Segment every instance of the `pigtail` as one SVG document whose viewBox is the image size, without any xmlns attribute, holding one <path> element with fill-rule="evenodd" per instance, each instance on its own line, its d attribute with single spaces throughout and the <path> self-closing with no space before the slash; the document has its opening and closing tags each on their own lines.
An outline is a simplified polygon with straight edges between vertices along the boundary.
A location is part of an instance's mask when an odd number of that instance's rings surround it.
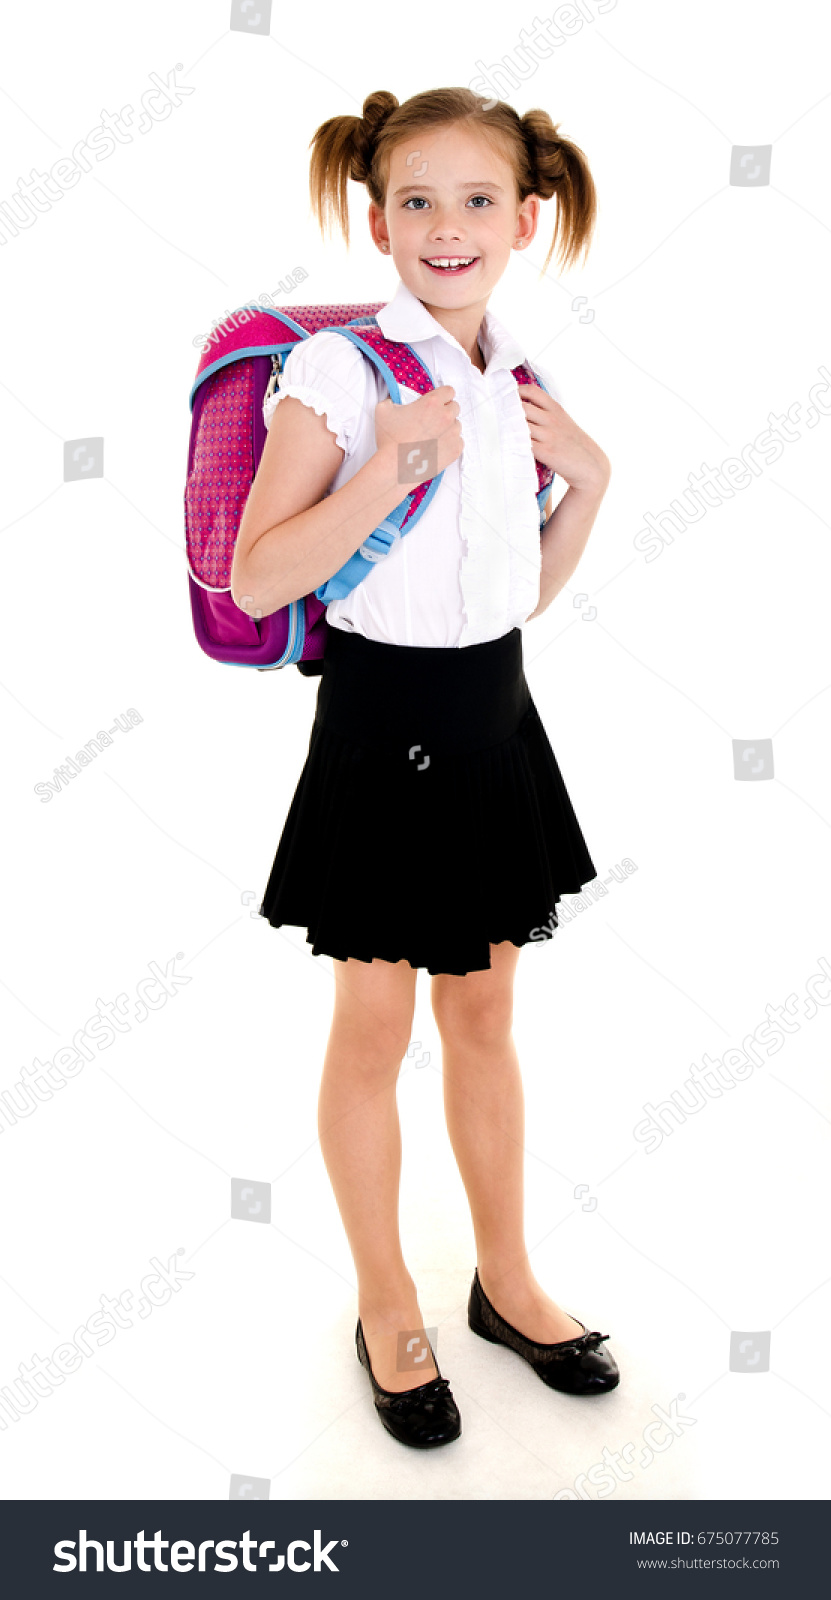
<svg viewBox="0 0 831 1600">
<path fill-rule="evenodd" d="M 533 176 L 530 190 L 544 200 L 556 195 L 557 203 L 554 233 L 543 267 L 544 273 L 556 249 L 563 270 L 576 263 L 581 252 L 587 252 L 593 235 L 597 212 L 597 197 L 594 182 L 584 153 L 575 143 L 559 136 L 557 128 L 546 111 L 536 108 L 527 112 L 520 120 Z"/>
<path fill-rule="evenodd" d="M 422 130 L 456 124 L 479 130 L 513 165 L 519 204 L 533 193 L 544 201 L 556 196 L 556 220 L 552 239 L 542 270 L 544 274 L 556 250 L 563 270 L 574 264 L 591 243 L 597 212 L 597 195 L 586 157 L 578 145 L 560 136 L 547 111 L 535 107 L 521 116 L 506 101 L 484 102 L 467 87 L 425 91 L 410 98 L 403 105 L 388 91 L 375 91 L 364 100 L 361 116 L 335 116 L 320 124 L 311 141 L 310 192 L 312 209 L 322 233 L 334 224 L 349 245 L 347 181 L 363 183 L 371 200 L 383 211 L 391 150 L 402 140 L 416 137 Z"/>
<path fill-rule="evenodd" d="M 400 106 L 397 98 L 388 91 L 378 91 L 369 95 L 364 102 L 361 116 L 334 116 L 320 125 L 310 141 L 311 154 L 309 183 L 312 210 L 322 232 L 333 226 L 341 231 L 348 248 L 349 242 L 349 222 L 346 180 L 364 183 L 372 199 L 383 206 L 383 195 L 374 169 L 378 137 L 387 119 Z"/>
</svg>

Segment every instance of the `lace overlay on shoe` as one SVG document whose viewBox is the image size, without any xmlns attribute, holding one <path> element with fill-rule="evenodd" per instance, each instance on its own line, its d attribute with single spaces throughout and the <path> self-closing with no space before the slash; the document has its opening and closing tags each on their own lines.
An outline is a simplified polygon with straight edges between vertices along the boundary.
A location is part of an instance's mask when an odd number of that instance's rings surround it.
<svg viewBox="0 0 831 1600">
<path fill-rule="evenodd" d="M 445 1378 L 438 1378 L 416 1388 L 400 1392 L 384 1402 L 390 1410 L 404 1410 L 412 1407 L 414 1403 L 418 1403 L 420 1410 L 423 1406 L 427 1406 L 444 1399 L 450 1389 L 449 1380 Z"/>
<path fill-rule="evenodd" d="M 529 1339 L 504 1319 L 489 1302 L 477 1276 L 476 1283 L 476 1302 L 478 1315 L 483 1325 L 502 1342 L 536 1362 L 555 1362 L 589 1355 L 611 1336 L 596 1331 L 585 1330 L 584 1334 L 571 1339 L 551 1344 L 541 1344 Z"/>
</svg>

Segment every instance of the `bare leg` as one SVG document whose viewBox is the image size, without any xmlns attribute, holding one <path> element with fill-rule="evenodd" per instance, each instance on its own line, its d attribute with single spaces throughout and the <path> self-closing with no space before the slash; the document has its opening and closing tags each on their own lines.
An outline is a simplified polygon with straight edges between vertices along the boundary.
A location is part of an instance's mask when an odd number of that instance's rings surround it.
<svg viewBox="0 0 831 1600">
<path fill-rule="evenodd" d="M 470 1205 L 476 1243 L 478 1271 L 483 1290 L 498 1312 L 531 1340 L 550 1344 L 581 1334 L 583 1328 L 547 1295 L 532 1273 L 524 1237 L 524 1096 L 518 1059 L 512 1037 L 513 985 L 520 948 L 507 941 L 491 945 L 491 969 L 460 976 L 440 973 L 432 978 L 431 1000 L 442 1043 L 444 1100 L 448 1132 Z"/>
<path fill-rule="evenodd" d="M 424 1328 L 414 1282 L 403 1259 L 398 1222 L 401 1140 L 396 1094 L 397 1076 L 411 1036 L 417 971 L 407 963 L 368 962 L 335 960 L 336 994 L 332 1026 L 325 1057 L 318 1106 L 318 1121 L 321 1149 L 352 1252 L 358 1280 L 358 1308 L 373 1373 L 380 1386 L 399 1393 L 438 1376 L 430 1354 L 415 1370 L 396 1370 L 399 1331 Z"/>
</svg>

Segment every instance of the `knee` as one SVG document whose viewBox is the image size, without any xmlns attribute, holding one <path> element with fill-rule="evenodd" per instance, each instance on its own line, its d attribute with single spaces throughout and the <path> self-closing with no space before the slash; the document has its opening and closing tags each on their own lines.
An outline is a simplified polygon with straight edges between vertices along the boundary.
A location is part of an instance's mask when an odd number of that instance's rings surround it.
<svg viewBox="0 0 831 1600">
<path fill-rule="evenodd" d="M 465 980 L 456 980 L 460 986 L 438 985 L 433 992 L 433 1012 L 442 1042 L 483 1048 L 507 1037 L 511 1031 L 513 1019 L 513 997 L 511 992 L 495 988 L 484 989 L 475 984 L 463 987 Z"/>
<path fill-rule="evenodd" d="M 330 1037 L 329 1051 L 342 1062 L 348 1060 L 352 1075 L 367 1080 L 382 1080 L 397 1073 L 408 1048 L 412 1024 L 399 1017 L 388 1020 L 385 1026 L 378 1019 L 359 1026 L 334 1023 Z"/>
<path fill-rule="evenodd" d="M 348 1059 L 352 1072 L 367 1079 L 382 1078 L 397 1071 L 406 1053 L 411 1036 L 415 1002 L 408 996 L 375 994 L 371 996 L 341 993 L 337 998 L 330 1037 L 329 1050 L 342 1061 Z"/>
</svg>

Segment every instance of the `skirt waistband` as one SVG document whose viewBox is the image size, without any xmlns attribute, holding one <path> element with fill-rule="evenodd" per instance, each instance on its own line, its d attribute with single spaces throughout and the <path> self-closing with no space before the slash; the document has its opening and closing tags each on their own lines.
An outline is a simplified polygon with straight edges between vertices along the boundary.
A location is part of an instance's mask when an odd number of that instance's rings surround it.
<svg viewBox="0 0 831 1600">
<path fill-rule="evenodd" d="M 464 647 L 420 647 L 385 644 L 332 626 L 327 630 L 323 669 L 317 695 L 315 723 L 360 744 L 391 750 L 429 741 L 434 748 L 463 753 L 485 748 L 511 737 L 526 714 L 532 701 L 524 671 L 521 628 L 516 627 L 498 639 Z"/>
</svg>

